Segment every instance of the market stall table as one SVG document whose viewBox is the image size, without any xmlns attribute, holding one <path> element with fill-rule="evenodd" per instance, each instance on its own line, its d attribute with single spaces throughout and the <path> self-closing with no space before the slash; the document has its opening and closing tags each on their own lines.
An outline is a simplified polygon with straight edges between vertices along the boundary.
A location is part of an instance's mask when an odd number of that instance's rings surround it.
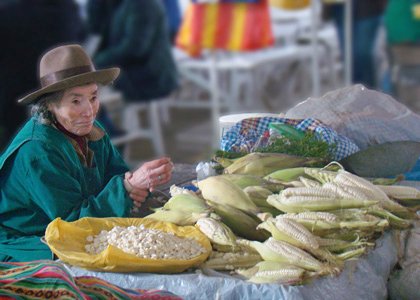
<svg viewBox="0 0 420 300">
<path fill-rule="evenodd" d="M 318 299 L 322 300 L 351 299 L 387 299 L 387 281 L 390 273 L 397 261 L 398 252 L 396 239 L 391 231 L 387 231 L 382 237 L 377 240 L 376 247 L 367 254 L 356 260 L 347 261 L 344 269 L 340 275 L 336 277 L 325 276 L 301 286 L 289 286 L 274 284 L 253 284 L 229 274 L 207 270 L 199 271 L 193 270 L 179 274 L 122 273 L 111 273 L 90 271 L 76 267 L 67 265 L 68 269 L 73 276 L 95 276 L 107 280 L 125 288 L 156 289 L 163 289 L 174 293 L 186 299 L 273 299 Z"/>
<path fill-rule="evenodd" d="M 323 277 L 301 286 L 289 286 L 274 284 L 255 284 L 247 282 L 236 275 L 232 275 L 227 272 L 219 272 L 207 269 L 203 270 L 192 270 L 179 274 L 124 273 L 114 273 L 90 271 L 70 265 L 66 265 L 73 276 L 94 276 L 107 280 L 125 288 L 162 289 L 172 292 L 186 299 L 335 299 L 387 299 L 387 281 L 390 273 L 397 261 L 398 257 L 397 240 L 392 231 L 387 231 L 376 243 L 376 247 L 358 259 L 347 261 L 344 269 L 339 276 L 334 277 L 328 276 Z M 179 186 L 190 185 L 192 180 L 196 179 L 195 164 L 175 164 L 175 170 L 171 181 L 160 188 L 159 192 L 153 194 L 148 207 L 160 207 L 167 199 L 157 199 L 161 192 L 169 196 L 169 189 L 172 184 Z M 147 214 L 146 209 L 139 214 Z"/>
</svg>

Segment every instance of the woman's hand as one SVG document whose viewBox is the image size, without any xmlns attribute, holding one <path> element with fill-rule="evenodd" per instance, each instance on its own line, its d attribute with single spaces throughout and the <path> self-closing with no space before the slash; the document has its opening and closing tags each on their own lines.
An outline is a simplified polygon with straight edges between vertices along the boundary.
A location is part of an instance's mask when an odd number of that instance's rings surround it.
<svg viewBox="0 0 420 300">
<path fill-rule="evenodd" d="M 144 163 L 143 165 L 131 174 L 127 180 L 130 185 L 135 189 L 153 191 L 155 187 L 166 183 L 170 181 L 172 174 L 173 169 L 173 165 L 171 161 L 167 156 L 162 158 L 158 159 Z"/>
<path fill-rule="evenodd" d="M 128 194 L 129 192 L 129 196 L 133 201 L 133 205 L 132 212 L 138 212 L 142 204 L 146 199 L 149 193 L 149 189 L 141 189 L 134 187 L 128 183 L 126 187 Z M 126 183 L 132 176 L 132 173 L 127 172 L 126 174 L 125 172 L 125 179 Z"/>
</svg>

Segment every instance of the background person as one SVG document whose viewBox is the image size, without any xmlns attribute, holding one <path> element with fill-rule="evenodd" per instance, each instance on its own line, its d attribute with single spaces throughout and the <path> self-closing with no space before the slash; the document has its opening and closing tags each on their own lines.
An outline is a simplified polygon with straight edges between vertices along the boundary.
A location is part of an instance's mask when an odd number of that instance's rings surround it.
<svg viewBox="0 0 420 300">
<path fill-rule="evenodd" d="M 374 59 L 374 48 L 375 42 L 382 19 L 387 0 L 352 0 L 352 52 L 353 62 L 352 66 L 353 72 L 353 83 L 360 83 L 370 88 L 374 88 L 377 86 Z M 340 45 L 342 53 L 344 53 L 344 4 L 329 4 L 325 6 L 325 14 L 327 18 L 331 17 L 334 21 L 337 28 Z"/>
<path fill-rule="evenodd" d="M 19 104 L 33 104 L 32 110 L 33 116 L 17 134 L 0 159 L 0 261 L 26 261 L 52 258 L 51 251 L 40 239 L 43 235 L 48 224 L 57 217 L 67 221 L 73 221 L 83 217 L 128 217 L 131 209 L 140 207 L 148 194 L 157 185 L 166 183 L 171 179 L 172 165 L 170 159 L 165 157 L 147 162 L 131 173 L 99 123 L 94 120 L 99 109 L 98 84 L 108 84 L 117 78 L 119 71 L 118 67 L 96 71 L 90 59 L 80 45 L 66 45 L 52 49 L 42 57 L 39 67 L 39 75 L 41 88 L 20 99 Z"/>
<path fill-rule="evenodd" d="M 25 107 L 17 105 L 16 99 L 22 96 L 22 91 L 34 90 L 37 86 L 36 71 L 38 59 L 47 50 L 56 45 L 66 43 L 78 43 L 84 40 L 86 33 L 86 27 L 81 18 L 79 7 L 74 0 L 9 0 L 0 2 L 0 39 L 2 43 L 0 51 L 0 152 L 5 148 L 18 129 L 23 125 L 28 115 Z"/>
<path fill-rule="evenodd" d="M 101 67 L 117 66 L 121 68 L 121 76 L 114 86 L 123 93 L 125 100 L 145 102 L 159 99 L 167 96 L 178 87 L 178 76 L 170 42 L 167 19 L 162 0 L 89 0 L 87 7 L 88 24 L 91 33 L 100 35 L 101 42 L 93 58 L 96 66 Z"/>
</svg>

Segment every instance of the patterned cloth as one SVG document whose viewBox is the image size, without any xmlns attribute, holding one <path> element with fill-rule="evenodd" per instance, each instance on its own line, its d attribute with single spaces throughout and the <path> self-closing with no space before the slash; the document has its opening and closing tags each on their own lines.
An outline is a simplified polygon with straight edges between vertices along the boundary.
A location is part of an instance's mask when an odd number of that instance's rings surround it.
<svg viewBox="0 0 420 300">
<path fill-rule="evenodd" d="M 123 299 L 134 299 L 179 300 L 181 298 L 167 291 L 157 290 L 124 289 L 104 280 L 94 277 L 88 276 L 72 277 L 63 265 L 58 262 L 43 260 L 23 263 L 10 263 L 0 262 L 0 299 L 81 299 L 92 300 L 101 299 L 105 300 L 112 299 L 118 300 Z"/>
<path fill-rule="evenodd" d="M 259 118 L 249 118 L 238 122 L 223 135 L 221 142 L 221 150 L 227 151 L 240 152 L 240 151 L 249 152 L 261 136 L 268 131 L 270 123 L 279 123 L 291 125 L 300 130 L 306 132 L 306 131 L 313 132 L 317 138 L 326 142 L 331 145 L 335 144 L 333 159 L 340 160 L 354 153 L 359 151 L 359 147 L 346 137 L 341 135 L 320 121 L 312 118 L 300 119 L 292 119 L 273 117 L 261 117 Z"/>
</svg>

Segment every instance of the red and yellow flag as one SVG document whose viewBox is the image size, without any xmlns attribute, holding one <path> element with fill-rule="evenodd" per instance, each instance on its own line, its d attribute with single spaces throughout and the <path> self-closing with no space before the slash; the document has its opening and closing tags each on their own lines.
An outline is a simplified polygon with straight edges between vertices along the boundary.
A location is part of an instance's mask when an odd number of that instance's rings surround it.
<svg viewBox="0 0 420 300">
<path fill-rule="evenodd" d="M 274 40 L 272 35 L 270 15 L 267 0 L 261 0 L 256 3 L 194 3 L 190 4 L 185 13 L 183 21 L 176 40 L 176 45 L 184 50 L 192 56 L 196 56 L 200 55 L 202 49 L 221 49 L 235 51 L 248 51 L 262 48 L 273 45 Z"/>
</svg>

